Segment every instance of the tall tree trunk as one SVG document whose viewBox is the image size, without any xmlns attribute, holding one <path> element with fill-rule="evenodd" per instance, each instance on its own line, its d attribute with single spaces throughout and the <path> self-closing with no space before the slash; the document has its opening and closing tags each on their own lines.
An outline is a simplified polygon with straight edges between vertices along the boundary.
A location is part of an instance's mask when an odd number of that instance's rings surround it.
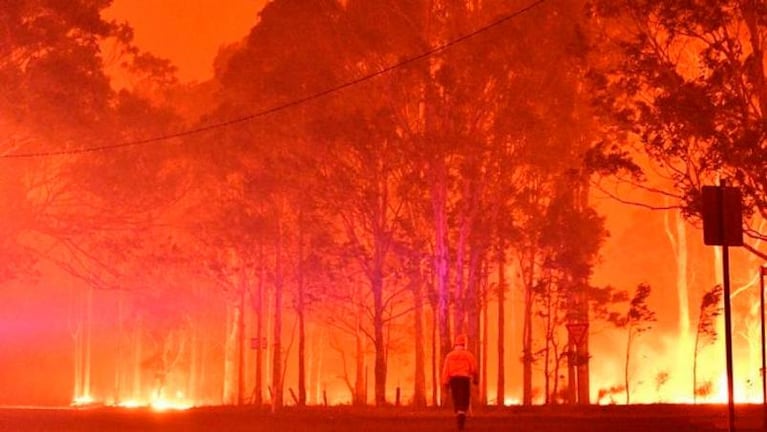
<svg viewBox="0 0 767 432">
<path fill-rule="evenodd" d="M 694 341 L 693 361 L 692 370 L 692 385 L 693 403 L 697 403 L 697 373 L 698 359 L 700 340 L 701 331 L 699 322 Z"/>
<path fill-rule="evenodd" d="M 630 382 L 629 377 L 630 357 L 632 340 L 633 332 L 631 327 L 629 325 L 628 333 L 626 349 L 624 369 L 624 381 L 626 401 L 626 405 L 630 404 Z"/>
<path fill-rule="evenodd" d="M 468 347 L 472 353 L 479 354 L 480 338 L 479 313 L 479 285 L 481 274 L 481 266 L 485 251 L 482 245 L 476 244 L 472 244 L 470 250 L 466 293 L 465 297 L 466 323 L 466 331 L 469 337 Z"/>
<path fill-rule="evenodd" d="M 423 327 L 423 306 L 424 302 L 422 290 L 422 283 L 420 279 L 414 282 L 413 294 L 414 298 L 415 354 L 415 369 L 414 394 L 413 403 L 416 408 L 422 408 L 426 406 L 426 388 L 425 365 L 425 353 Z"/>
<path fill-rule="evenodd" d="M 505 301 L 506 285 L 505 268 L 506 264 L 505 259 L 505 245 L 503 241 L 500 241 L 497 257 L 498 284 L 497 288 L 498 306 L 498 319 L 497 323 L 498 331 L 498 339 L 497 343 L 498 363 L 496 397 L 496 402 L 498 406 L 503 406 L 505 401 Z"/>
<path fill-rule="evenodd" d="M 481 378 L 480 391 L 480 401 L 483 406 L 488 405 L 488 379 L 487 368 L 488 360 L 489 332 L 488 327 L 489 323 L 488 310 L 488 290 L 486 285 L 482 292 L 482 342 L 480 374 Z M 485 283 L 487 286 L 487 268 L 485 270 Z M 484 265 L 487 267 L 487 261 Z"/>
<path fill-rule="evenodd" d="M 439 381 L 440 379 L 438 368 L 440 363 L 438 359 L 438 338 L 437 333 L 438 327 L 438 323 L 437 319 L 438 315 L 436 299 L 436 296 L 430 296 L 433 298 L 430 302 L 432 312 L 431 327 L 431 370 L 432 392 L 432 406 L 441 406 L 439 394 L 441 385 Z"/>
<path fill-rule="evenodd" d="M 241 270 L 242 276 L 237 309 L 237 405 L 242 405 L 245 400 L 245 354 L 245 306 L 246 280 L 244 279 L 245 269 Z"/>
<path fill-rule="evenodd" d="M 364 406 L 367 404 L 366 371 L 364 345 L 364 335 L 362 326 L 365 314 L 364 307 L 360 301 L 358 308 L 356 320 L 355 347 L 355 356 L 356 366 L 355 373 L 354 406 Z"/>
<path fill-rule="evenodd" d="M 254 402 L 257 407 L 263 406 L 263 376 L 265 340 L 264 323 L 264 286 L 266 278 L 266 267 L 263 243 L 259 247 L 259 274 L 257 284 L 255 297 L 256 333 L 255 385 L 254 394 Z"/>
<path fill-rule="evenodd" d="M 238 316 L 237 308 L 229 302 L 227 302 L 226 333 L 224 352 L 224 364 L 223 389 L 222 400 L 225 405 L 235 405 L 237 396 L 236 385 L 237 330 L 237 324 Z"/>
<path fill-rule="evenodd" d="M 303 306 L 300 306 L 298 312 L 299 338 L 298 363 L 298 405 L 302 407 L 306 405 L 306 361 L 305 363 L 306 349 L 305 324 L 304 310 Z M 299 302 L 303 301 L 303 293 L 299 293 Z M 302 282 L 299 282 L 299 291 L 304 291 L 302 290 Z"/>
<path fill-rule="evenodd" d="M 299 232 L 298 233 L 298 261 L 297 276 L 297 296 L 296 309 L 298 321 L 299 331 L 298 362 L 298 405 L 302 407 L 306 405 L 306 354 L 305 315 L 306 305 L 305 292 L 304 245 L 305 241 L 304 228 L 305 223 L 303 210 L 300 210 L 298 217 Z"/>
<path fill-rule="evenodd" d="M 577 346 L 576 350 L 576 354 L 578 361 L 577 369 L 578 391 L 578 404 L 590 404 L 590 376 L 589 369 L 590 365 L 588 349 L 589 343 L 589 334 L 587 330 L 581 338 L 580 342 Z M 586 324 L 588 327 L 588 320 Z"/>
<path fill-rule="evenodd" d="M 273 316 L 274 321 L 273 326 L 272 378 L 271 382 L 272 392 L 272 411 L 282 408 L 283 404 L 282 363 L 282 302 L 284 284 L 282 248 L 283 236 L 281 223 L 278 221 L 277 232 L 277 241 L 275 255 L 274 307 Z"/>
<path fill-rule="evenodd" d="M 547 405 L 550 403 L 550 394 L 551 388 L 550 379 L 551 367 L 550 363 L 551 355 L 551 344 L 553 336 L 552 323 L 552 313 L 553 315 L 551 286 L 548 285 L 545 301 L 546 312 L 545 323 L 545 335 L 544 358 L 544 404 Z"/>
<path fill-rule="evenodd" d="M 453 319 L 453 327 L 456 335 L 466 333 L 467 308 L 466 277 L 466 271 L 465 258 L 467 253 L 471 222 L 465 205 L 462 210 L 458 240 L 456 246 L 455 261 L 456 265 L 454 275 L 455 283 Z M 468 202 L 469 187 L 464 187 L 464 197 Z M 469 181 L 464 181 L 468 185 Z"/>
<path fill-rule="evenodd" d="M 577 354 L 578 364 L 577 368 L 578 390 L 578 400 L 579 404 L 590 404 L 590 361 L 589 346 L 590 340 L 588 331 L 590 323 L 590 313 L 589 309 L 590 301 L 586 288 L 589 284 L 588 276 L 584 276 L 581 282 L 577 293 L 579 297 L 578 306 L 578 313 L 581 320 L 585 325 L 586 330 L 580 340 L 577 347 Z M 581 176 L 578 185 L 575 189 L 575 200 L 579 211 L 583 211 L 589 207 L 589 184 L 588 180 L 585 176 Z"/>
<path fill-rule="evenodd" d="M 386 402 L 386 377 L 387 373 L 386 366 L 386 345 L 384 337 L 384 328 L 383 311 L 384 307 L 383 300 L 383 280 L 380 268 L 376 267 L 374 270 L 373 285 L 374 309 L 374 319 L 373 323 L 374 327 L 375 361 L 374 369 L 375 389 L 375 402 L 376 406 L 384 406 Z"/>
<path fill-rule="evenodd" d="M 304 223 L 303 212 L 299 211 L 299 218 L 298 248 L 297 289 L 297 294 L 296 309 L 298 321 L 299 331 L 298 362 L 298 405 L 302 407 L 306 405 L 306 347 L 305 324 L 305 291 L 304 268 L 303 264 L 304 258 L 304 234 L 303 229 Z"/>
<path fill-rule="evenodd" d="M 449 277 L 448 266 L 449 262 L 448 247 L 447 202 L 447 170 L 446 163 L 443 157 L 433 159 L 430 167 L 432 186 L 432 204 L 435 233 L 435 249 L 434 264 L 437 287 L 437 314 L 440 342 L 440 370 L 444 355 L 450 351 L 452 346 L 449 317 Z"/>
<path fill-rule="evenodd" d="M 763 30 L 761 25 L 762 8 L 763 6 L 762 2 L 750 1 L 740 2 L 744 20 L 748 29 L 749 43 L 754 60 L 751 67 L 744 69 L 747 71 L 749 80 L 755 88 L 760 109 L 763 116 L 767 109 L 767 85 L 765 85 L 764 52 Z"/>
<path fill-rule="evenodd" d="M 680 335 L 684 340 L 689 341 L 690 335 L 690 327 L 689 298 L 687 273 L 688 269 L 688 253 L 686 225 L 680 210 L 675 214 L 676 230 L 678 236 L 677 269 L 677 285 L 679 308 L 679 329 Z"/>
<path fill-rule="evenodd" d="M 672 247 L 674 253 L 676 265 L 676 287 L 678 306 L 678 333 L 677 366 L 680 371 L 685 370 L 689 360 L 687 357 L 691 347 L 689 299 L 687 273 L 688 269 L 688 251 L 686 231 L 686 226 L 681 211 L 666 211 L 664 215 L 664 225 L 667 237 Z M 673 213 L 674 224 L 670 222 Z"/>
<path fill-rule="evenodd" d="M 482 257 L 484 250 L 481 245 L 473 244 L 470 251 L 468 281 L 467 279 L 466 301 L 467 331 L 469 336 L 468 349 L 477 356 L 481 362 L 481 357 L 480 346 L 481 348 L 480 329 L 479 289 L 478 289 L 481 270 Z M 479 399 L 478 387 L 471 386 L 472 395 L 471 400 L 478 401 Z M 482 363 L 478 362 L 477 367 Z M 480 371 L 476 371 L 477 376 Z"/>
<path fill-rule="evenodd" d="M 552 395 L 555 403 L 559 403 L 557 396 L 559 394 L 559 390 L 561 363 L 561 353 L 559 350 L 559 345 L 554 342 L 553 344 L 553 355 L 554 359 L 553 364 L 553 369 L 554 369 L 552 374 L 553 378 L 553 386 Z"/>
<path fill-rule="evenodd" d="M 320 330 L 315 330 L 315 333 L 319 331 L 319 336 L 314 345 L 314 356 L 316 360 L 314 364 L 314 404 L 319 405 L 322 400 L 322 389 L 321 385 L 323 377 L 323 362 L 325 342 L 325 331 L 321 328 Z"/>
<path fill-rule="evenodd" d="M 534 296 L 533 289 L 535 266 L 534 262 L 535 258 L 535 252 L 531 250 L 525 274 L 526 279 L 524 285 L 525 294 L 524 307 L 523 330 L 523 405 L 528 406 L 532 405 L 532 377 L 534 357 L 533 356 L 533 339 L 532 322 L 534 303 Z"/>
</svg>

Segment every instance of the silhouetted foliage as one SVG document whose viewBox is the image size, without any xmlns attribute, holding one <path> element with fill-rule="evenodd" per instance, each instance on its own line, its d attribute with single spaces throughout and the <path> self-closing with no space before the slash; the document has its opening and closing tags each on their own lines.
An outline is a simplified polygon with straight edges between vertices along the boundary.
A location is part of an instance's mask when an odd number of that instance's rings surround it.
<svg viewBox="0 0 767 432">
<path fill-rule="evenodd" d="M 699 388 L 697 382 L 697 375 L 698 357 L 702 348 L 715 342 L 718 334 L 716 330 L 716 322 L 717 318 L 722 312 L 723 307 L 721 303 L 723 289 L 718 285 L 705 292 L 701 300 L 693 355 L 693 397 L 706 394 L 699 392 Z M 711 382 L 706 384 L 710 386 Z"/>
<path fill-rule="evenodd" d="M 594 63 L 593 79 L 595 102 L 602 108 L 615 153 L 626 156 L 637 150 L 647 154 L 671 187 L 686 215 L 698 219 L 701 211 L 700 190 L 702 185 L 716 183 L 720 177 L 743 191 L 746 217 L 751 210 L 767 215 L 767 180 L 764 168 L 767 158 L 764 115 L 767 107 L 767 81 L 765 77 L 763 40 L 767 25 L 767 11 L 760 2 L 741 0 L 713 1 L 689 1 L 597 0 L 591 2 L 590 10 L 602 31 L 596 43 L 603 48 L 601 61 Z M 760 236 L 755 230 L 751 235 Z"/>
<path fill-rule="evenodd" d="M 649 308 L 647 301 L 651 293 L 651 287 L 647 284 L 642 284 L 638 285 L 628 304 L 628 310 L 623 314 L 613 316 L 614 323 L 617 327 L 626 329 L 627 333 L 627 338 L 625 362 L 624 367 L 624 384 L 627 405 L 630 401 L 630 370 L 631 348 L 636 337 L 652 328 L 652 323 L 657 320 L 655 312 Z"/>
</svg>

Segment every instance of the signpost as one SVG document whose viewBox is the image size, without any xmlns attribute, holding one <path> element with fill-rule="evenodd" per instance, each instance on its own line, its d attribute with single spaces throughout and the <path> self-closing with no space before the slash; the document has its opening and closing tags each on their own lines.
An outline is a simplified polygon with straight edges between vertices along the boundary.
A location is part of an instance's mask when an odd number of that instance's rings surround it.
<svg viewBox="0 0 767 432">
<path fill-rule="evenodd" d="M 728 394 L 728 410 L 729 432 L 735 432 L 735 416 L 734 401 L 732 337 L 731 332 L 732 324 L 730 294 L 729 255 L 728 246 L 742 246 L 742 207 L 740 189 L 732 187 L 727 187 L 723 179 L 718 186 L 703 186 L 702 191 L 702 211 L 704 231 L 704 244 L 722 246 L 723 284 L 724 316 L 725 320 L 725 338 Z"/>
<path fill-rule="evenodd" d="M 575 319 L 570 321 L 565 325 L 568 332 L 568 339 L 570 344 L 568 357 L 570 382 L 569 397 L 569 402 L 572 404 L 576 403 L 581 404 L 588 404 L 588 399 L 581 394 L 586 390 L 582 387 L 585 385 L 582 378 L 578 371 L 579 368 L 583 367 L 588 358 L 584 358 L 580 349 L 586 336 L 588 328 L 588 322 Z"/>
<path fill-rule="evenodd" d="M 767 361 L 765 357 L 765 295 L 765 286 L 764 279 L 767 274 L 767 269 L 764 265 L 760 267 L 760 313 L 761 335 L 761 373 L 763 392 L 763 429 L 767 431 Z"/>
</svg>

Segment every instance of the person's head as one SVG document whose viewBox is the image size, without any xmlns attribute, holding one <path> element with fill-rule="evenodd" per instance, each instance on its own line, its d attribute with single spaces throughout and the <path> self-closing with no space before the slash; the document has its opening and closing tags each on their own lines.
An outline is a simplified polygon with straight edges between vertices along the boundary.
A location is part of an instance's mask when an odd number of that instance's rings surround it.
<svg viewBox="0 0 767 432">
<path fill-rule="evenodd" d="M 457 335 L 455 339 L 454 346 L 460 346 L 465 348 L 467 344 L 467 336 L 464 334 L 459 334 L 461 335 Z"/>
</svg>

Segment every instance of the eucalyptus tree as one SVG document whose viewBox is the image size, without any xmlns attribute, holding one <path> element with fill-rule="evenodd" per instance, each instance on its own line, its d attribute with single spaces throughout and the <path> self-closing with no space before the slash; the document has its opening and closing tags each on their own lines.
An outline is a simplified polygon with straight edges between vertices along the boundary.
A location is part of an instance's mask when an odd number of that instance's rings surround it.
<svg viewBox="0 0 767 432">
<path fill-rule="evenodd" d="M 19 269 L 32 269 L 30 258 L 49 261 L 94 288 L 125 288 L 125 276 L 136 268 L 138 257 L 148 254 L 155 240 L 141 235 L 154 225 L 154 217 L 168 209 L 178 195 L 183 176 L 173 169 L 169 148 L 153 147 L 135 153 L 111 149 L 121 142 L 142 139 L 164 132 L 177 118 L 158 101 L 129 89 L 116 91 L 106 71 L 104 46 L 113 45 L 120 60 L 131 72 L 147 78 L 147 82 L 173 85 L 173 70 L 167 62 L 140 52 L 132 43 L 132 30 L 126 25 L 104 20 L 101 13 L 112 1 L 88 1 L 56 2 L 23 0 L 3 3 L 0 24 L 3 42 L 0 46 L 0 121 L 3 172 L 14 177 L 14 182 L 4 184 L 13 200 L 8 207 L 18 210 L 4 240 L 15 239 L 9 246 Z M 83 354 L 91 343 L 85 337 L 78 317 L 74 333 L 76 357 L 76 397 L 90 393 L 90 356 Z"/>
<path fill-rule="evenodd" d="M 307 241 L 323 237 L 323 227 L 329 226 L 319 220 L 318 203 L 322 196 L 316 161 L 316 152 L 320 151 L 307 128 L 311 117 L 323 111 L 323 101 L 317 101 L 319 105 L 307 104 L 234 126 L 225 136 L 224 166 L 228 166 L 226 175 L 240 178 L 255 187 L 239 197 L 241 206 L 252 209 L 253 214 L 262 214 L 267 225 L 267 237 L 253 240 L 267 245 L 271 263 L 268 267 L 274 292 L 272 366 L 272 402 L 276 408 L 282 405 L 283 356 L 281 341 L 281 328 L 284 288 L 295 287 L 297 315 L 301 321 L 301 335 L 305 324 L 303 320 L 307 299 L 306 290 L 310 275 L 306 267 L 312 256 Z M 337 73 L 337 54 L 334 50 L 337 37 L 335 27 L 341 7 L 334 1 L 314 2 L 309 8 L 303 3 L 289 0 L 270 3 L 262 10 L 259 22 L 242 43 L 231 48 L 219 62 L 217 78 L 221 86 L 222 103 L 217 109 L 219 118 L 246 116 L 276 106 L 305 98 L 318 90 L 332 86 Z M 304 370 L 304 338 L 299 341 L 299 371 Z M 299 372 L 299 404 L 305 400 L 304 376 Z"/>
<path fill-rule="evenodd" d="M 756 212 L 764 218 L 767 207 L 767 182 L 763 168 L 766 155 L 764 117 L 767 106 L 767 90 L 764 66 L 764 39 L 767 34 L 767 13 L 762 2 L 745 0 L 675 2 L 670 0 L 653 2 L 623 0 L 591 2 L 593 15 L 600 25 L 605 59 L 595 64 L 593 77 L 595 100 L 606 109 L 605 116 L 613 141 L 619 148 L 636 150 L 647 155 L 651 163 L 650 187 L 660 184 L 659 190 L 680 207 L 688 219 L 697 220 L 701 214 L 700 190 L 703 185 L 725 180 L 743 191 L 746 216 Z M 755 239 L 764 237 L 760 230 L 748 228 L 746 233 Z M 757 250 L 747 243 L 752 252 Z"/>
<path fill-rule="evenodd" d="M 441 353 L 451 349 L 451 332 L 469 332 L 471 349 L 475 350 L 479 341 L 478 306 L 480 271 L 494 242 L 521 253 L 525 245 L 510 243 L 514 232 L 527 232 L 533 249 L 538 245 L 537 231 L 557 178 L 580 165 L 588 148 L 588 134 L 578 126 L 585 114 L 578 112 L 579 91 L 577 79 L 583 74 L 578 22 L 563 18 L 553 10 L 535 8 L 496 28 L 491 27 L 469 39 L 419 61 L 407 64 L 386 78 L 398 84 L 385 93 L 395 110 L 396 129 L 405 135 L 412 166 L 413 197 L 431 222 L 431 251 L 435 289 L 435 303 Z M 349 11 L 362 11 L 377 18 L 366 20 L 365 33 L 373 47 L 388 55 L 401 55 L 402 49 L 417 52 L 457 38 L 512 12 L 503 2 L 464 2 L 460 1 L 394 2 L 371 5 L 363 2 L 348 2 Z M 525 205 L 524 196 L 530 197 L 534 188 L 541 205 Z M 525 376 L 531 377 L 532 358 L 525 360 Z M 549 33 L 537 31 L 544 22 L 553 29 Z M 488 230 L 491 222 L 508 228 Z M 528 333 L 527 346 L 532 345 L 532 333 Z M 535 277 L 535 269 L 529 269 L 529 278 Z M 532 317 L 533 304 L 531 299 L 528 310 Z M 506 261 L 498 260 L 502 272 Z M 526 286 L 532 289 L 533 278 Z"/>
<path fill-rule="evenodd" d="M 592 10 L 596 27 L 602 31 L 598 46 L 603 53 L 601 61 L 595 62 L 592 82 L 596 104 L 604 109 L 602 118 L 613 146 L 622 151 L 630 152 L 642 161 L 643 174 L 640 178 L 623 179 L 663 199 L 656 207 L 678 209 L 686 221 L 699 226 L 702 213 L 701 188 L 706 185 L 715 185 L 723 181 L 742 190 L 744 206 L 745 249 L 761 259 L 766 258 L 761 240 L 765 237 L 763 227 L 767 206 L 767 181 L 763 168 L 767 155 L 764 120 L 767 97 L 764 63 L 764 40 L 767 33 L 767 13 L 764 2 L 747 0 L 656 2 L 622 0 L 616 2 L 594 1 Z M 679 328 L 686 349 L 680 349 L 679 367 L 684 367 L 689 360 L 688 353 L 694 353 L 687 288 L 683 282 L 687 272 L 687 251 L 679 244 L 678 267 Z M 750 284 L 751 289 L 734 292 L 731 300 L 741 293 L 750 294 L 749 304 L 755 301 L 755 284 Z M 754 315 L 747 314 L 743 320 L 752 320 Z"/>
<path fill-rule="evenodd" d="M 114 95 L 109 86 L 108 78 L 101 69 L 98 41 L 113 35 L 117 28 L 99 18 L 99 11 L 109 3 L 75 2 L 68 4 L 50 4 L 38 1 L 5 2 L 1 16 L 4 42 L 0 47 L 0 112 L 2 116 L 2 142 L 0 151 L 4 157 L 21 153 L 34 153 L 69 149 L 91 143 L 100 136 L 106 115 Z M 42 220 L 48 215 L 57 218 L 52 208 L 56 201 L 41 195 L 40 188 L 58 179 L 61 161 L 48 158 L 35 158 L 13 159 L 3 158 L 4 172 L 12 172 L 25 192 L 8 195 L 21 201 L 11 205 L 28 211 L 17 227 L 21 231 L 45 230 L 45 226 L 55 226 Z M 51 197 L 61 197 L 60 190 L 51 192 Z M 58 181 L 59 186 L 66 190 L 63 181 Z M 35 254 L 36 244 L 29 249 Z M 28 193 L 36 188 L 38 192 Z"/>
<path fill-rule="evenodd" d="M 499 95 L 492 101 L 493 111 L 486 134 L 492 145 L 493 167 L 491 203 L 495 235 L 492 239 L 499 269 L 499 282 L 506 279 L 501 269 L 506 265 L 506 255 L 513 257 L 520 274 L 524 301 L 522 324 L 523 403 L 532 404 L 534 345 L 536 339 L 547 347 L 550 337 L 535 338 L 533 331 L 537 305 L 536 287 L 544 286 L 552 270 L 558 275 L 552 288 L 567 292 L 566 309 L 574 308 L 574 296 L 582 297 L 582 306 L 587 304 L 585 290 L 602 235 L 600 224 L 588 202 L 588 180 L 592 170 L 586 164 L 593 135 L 587 99 L 581 82 L 585 74 L 588 49 L 584 36 L 580 2 L 575 1 L 553 8 L 544 5 L 528 11 L 506 25 L 503 45 L 488 57 L 501 56 L 487 68 Z M 570 243 L 578 240 L 563 234 L 553 243 L 552 235 L 579 224 L 582 219 L 590 219 L 598 223 L 588 223 L 582 234 L 595 247 L 554 267 L 550 265 L 565 253 L 575 250 Z M 504 295 L 503 284 L 499 283 L 499 298 Z M 587 316 L 585 309 L 579 312 Z"/>
<path fill-rule="evenodd" d="M 385 287 L 385 282 L 398 264 L 392 252 L 393 243 L 400 235 L 403 204 L 400 194 L 404 169 L 407 165 L 402 155 L 402 134 L 397 132 L 393 120 L 394 114 L 385 99 L 370 98 L 368 93 L 383 94 L 387 85 L 372 83 L 345 90 L 334 98 L 315 101 L 292 113 L 293 129 L 285 128 L 281 131 L 287 142 L 300 143 L 312 165 L 300 166 L 311 173 L 321 187 L 316 196 L 325 212 L 340 232 L 339 242 L 345 250 L 341 252 L 355 261 L 367 279 L 372 300 L 372 341 L 375 347 L 375 400 L 378 406 L 386 402 L 386 324 L 398 314 L 391 315 L 390 305 L 406 291 L 400 286 Z M 375 71 L 394 57 L 391 53 L 383 53 L 368 43 L 362 25 L 371 21 L 357 7 L 356 3 L 318 2 L 308 8 L 298 2 L 280 0 L 264 9 L 261 22 L 254 29 L 244 50 L 232 58 L 225 79 L 239 80 L 252 88 L 264 90 L 258 96 L 275 102 L 295 100 Z M 251 81 L 252 71 L 259 71 L 254 85 Z M 302 34 L 298 35 L 288 28 L 302 28 Z"/>
</svg>

